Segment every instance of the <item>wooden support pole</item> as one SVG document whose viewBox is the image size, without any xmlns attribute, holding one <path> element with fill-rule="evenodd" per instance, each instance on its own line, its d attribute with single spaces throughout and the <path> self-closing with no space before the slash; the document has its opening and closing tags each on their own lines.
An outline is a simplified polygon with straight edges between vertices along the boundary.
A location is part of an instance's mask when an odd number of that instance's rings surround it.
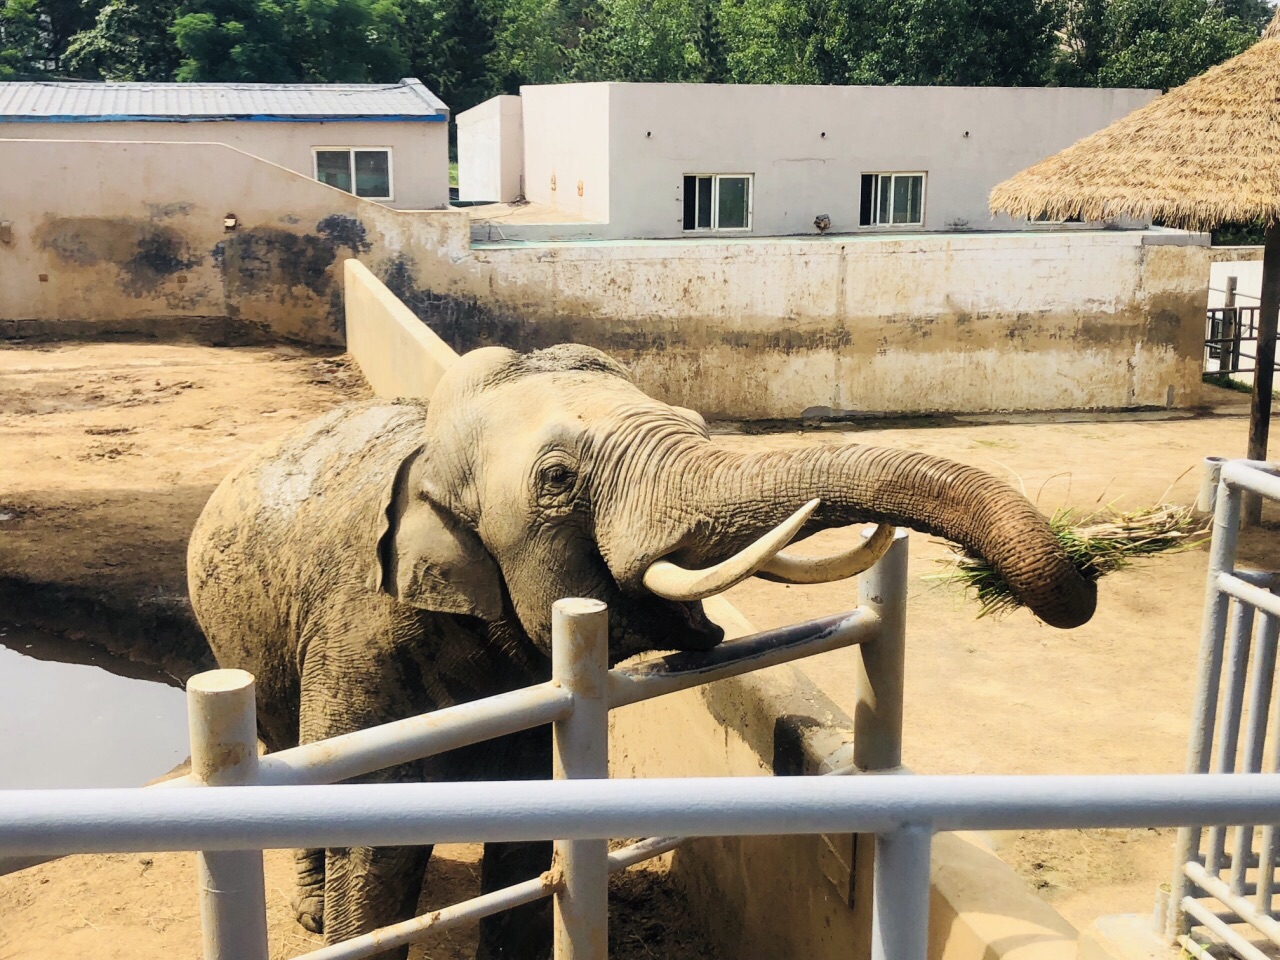
<svg viewBox="0 0 1280 960">
<path fill-rule="evenodd" d="M 1247 457 L 1252 460 L 1266 461 L 1271 413 L 1277 331 L 1277 313 L 1280 308 L 1280 223 L 1271 220 L 1265 230 L 1261 303 L 1259 311 L 1253 391 Z M 1257 526 L 1261 519 L 1261 498 L 1256 494 L 1246 492 L 1242 519 L 1244 526 Z"/>
</svg>

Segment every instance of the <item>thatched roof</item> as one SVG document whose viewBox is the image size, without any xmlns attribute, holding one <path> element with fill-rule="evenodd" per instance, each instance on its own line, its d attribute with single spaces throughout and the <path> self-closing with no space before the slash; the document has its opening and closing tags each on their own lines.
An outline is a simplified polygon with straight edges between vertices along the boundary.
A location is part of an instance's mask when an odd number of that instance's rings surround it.
<svg viewBox="0 0 1280 960">
<path fill-rule="evenodd" d="M 1255 46 L 1093 134 L 997 185 L 990 195 L 990 209 L 1032 218 L 1102 220 L 1125 217 L 1158 220 L 1170 226 L 1204 230 L 1220 223 L 1263 217 L 1280 220 L 1280 10 Z"/>
</svg>

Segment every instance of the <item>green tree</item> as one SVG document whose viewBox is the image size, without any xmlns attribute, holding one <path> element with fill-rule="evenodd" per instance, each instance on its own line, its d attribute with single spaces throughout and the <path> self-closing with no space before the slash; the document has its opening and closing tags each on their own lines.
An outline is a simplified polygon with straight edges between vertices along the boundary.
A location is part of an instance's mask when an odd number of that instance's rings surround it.
<svg viewBox="0 0 1280 960">
<path fill-rule="evenodd" d="M 1107 45 L 1097 77 L 1097 85 L 1105 87 L 1143 87 L 1167 89 L 1178 85 L 1242 51 L 1256 41 L 1258 33 L 1254 27 L 1226 14 L 1221 6 L 1201 0 L 1112 0 L 1108 7 L 1106 19 Z"/>
<path fill-rule="evenodd" d="M 299 70 L 289 61 L 286 10 L 271 0 L 190 0 L 181 7 L 173 28 L 176 45 L 184 57 L 175 75 L 179 81 L 256 82 L 285 82 L 297 79 Z"/>
<path fill-rule="evenodd" d="M 75 35 L 68 45 L 64 59 L 67 69 L 79 76 L 118 81 L 167 81 L 172 79 L 181 61 L 181 54 L 174 41 L 172 27 L 177 14 L 179 0 L 114 0 L 99 11 L 93 25 Z"/>
<path fill-rule="evenodd" d="M 847 0 L 840 4 L 840 25 L 834 36 L 833 51 L 846 67 L 843 82 L 892 84 L 1005 86 L 1038 85 L 1045 81 L 1056 43 L 1057 11 L 1045 0 Z"/>
<path fill-rule="evenodd" d="M 0 8 L 0 80 L 10 80 L 40 73 L 48 66 L 44 59 L 35 0 L 6 0 Z"/>
<path fill-rule="evenodd" d="M 585 14 L 581 3 L 567 3 L 562 0 L 509 0 L 501 6 L 495 27 L 494 73 L 502 89 L 515 94 L 521 84 L 543 84 L 563 81 L 568 77 L 581 29 L 585 23 Z"/>
<path fill-rule="evenodd" d="M 1147 0 L 1068 0 L 1063 43 L 1051 73 L 1051 81 L 1061 85 L 1138 87 L 1169 89 L 1238 53 L 1257 40 L 1263 20 L 1271 11 L 1257 11 L 1252 0 Z"/>
<path fill-rule="evenodd" d="M 405 76 L 408 62 L 399 39 L 405 27 L 404 12 L 396 0 L 297 0 L 285 12 L 292 49 L 292 59 L 298 77 L 303 80 L 327 82 L 391 82 Z"/>
<path fill-rule="evenodd" d="M 594 22 L 582 31 L 580 43 L 573 57 L 572 79 L 588 81 L 668 82 L 695 82 L 704 79 L 708 71 L 702 34 L 705 6 L 683 0 L 597 0 Z"/>
<path fill-rule="evenodd" d="M 57 76 L 65 73 L 64 57 L 69 42 L 76 33 L 91 24 L 102 4 L 102 0 L 6 0 L 0 0 L 0 80 L 26 77 Z"/>
<path fill-rule="evenodd" d="M 742 83 L 822 83 L 843 82 L 846 72 L 832 51 L 837 47 L 836 34 L 848 25 L 834 21 L 838 14 L 830 0 L 721 0 L 718 16 L 729 80 Z"/>
<path fill-rule="evenodd" d="M 497 18 L 483 0 L 400 0 L 404 26 L 402 37 L 409 71 L 445 100 L 455 114 L 482 102 L 501 88 L 501 78 L 493 70 Z"/>
</svg>

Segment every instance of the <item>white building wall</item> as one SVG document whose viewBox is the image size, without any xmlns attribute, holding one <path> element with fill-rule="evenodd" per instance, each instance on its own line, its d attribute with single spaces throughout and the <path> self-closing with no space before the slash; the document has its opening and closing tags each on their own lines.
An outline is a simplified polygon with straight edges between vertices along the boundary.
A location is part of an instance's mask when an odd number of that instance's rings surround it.
<svg viewBox="0 0 1280 960">
<path fill-rule="evenodd" d="M 522 103 L 519 96 L 501 95 L 457 115 L 459 194 L 461 200 L 509 202 L 522 195 L 524 153 Z"/>
<path fill-rule="evenodd" d="M 1152 100 L 1158 91 L 1109 89 L 616 84 L 610 90 L 611 232 L 619 236 L 662 237 L 682 235 L 682 178 L 685 173 L 750 173 L 754 175 L 754 235 L 813 234 L 816 215 L 829 215 L 832 232 L 884 231 L 859 225 L 860 179 L 863 172 L 927 172 L 923 230 L 1006 229 L 1014 224 L 1006 217 L 991 218 L 986 200 L 993 185 Z M 887 228 L 911 233 L 920 227 Z"/>
<path fill-rule="evenodd" d="M 183 122 L 108 122 L 0 123 L 0 139 L 222 143 L 314 179 L 313 147 L 389 147 L 392 154 L 393 199 L 386 204 L 397 209 L 435 209 L 448 205 L 448 122 L 318 122 L 210 121 Z"/>
<path fill-rule="evenodd" d="M 1209 308 L 1220 308 L 1224 306 L 1228 277 L 1235 276 L 1237 280 L 1236 306 L 1256 306 L 1260 304 L 1262 272 L 1261 248 L 1257 248 L 1258 252 L 1258 260 L 1235 260 L 1211 263 L 1208 302 Z"/>
<path fill-rule="evenodd" d="M 521 87 L 523 110 L 525 194 L 527 199 L 576 216 L 585 221 L 608 221 L 610 216 L 611 177 L 610 172 L 610 94 L 620 85 L 601 83 Z M 630 189 L 617 178 L 612 177 L 625 189 Z"/>
</svg>

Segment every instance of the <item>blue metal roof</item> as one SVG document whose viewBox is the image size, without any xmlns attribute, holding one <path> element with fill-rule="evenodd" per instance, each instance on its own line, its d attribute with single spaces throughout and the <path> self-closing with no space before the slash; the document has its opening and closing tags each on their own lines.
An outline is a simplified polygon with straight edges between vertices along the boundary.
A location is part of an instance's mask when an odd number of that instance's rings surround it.
<svg viewBox="0 0 1280 960">
<path fill-rule="evenodd" d="M 246 121 L 304 122 L 309 121 L 448 121 L 448 107 L 416 79 L 406 78 L 395 84 L 311 84 L 175 83 L 26 81 L 0 83 L 0 122 L 92 122 L 133 121 L 156 122 Z"/>
</svg>

